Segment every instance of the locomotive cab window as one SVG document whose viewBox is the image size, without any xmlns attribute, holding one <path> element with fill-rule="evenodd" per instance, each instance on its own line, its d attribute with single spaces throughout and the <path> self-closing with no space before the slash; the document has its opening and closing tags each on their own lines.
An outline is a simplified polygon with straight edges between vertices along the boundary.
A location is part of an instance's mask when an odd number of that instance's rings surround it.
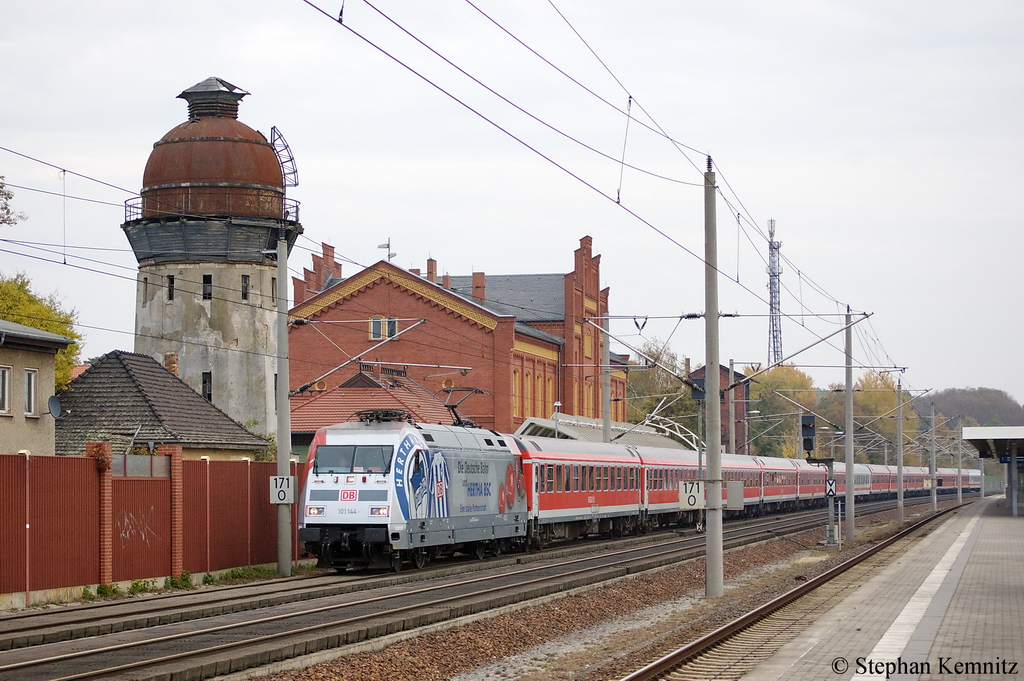
<svg viewBox="0 0 1024 681">
<path fill-rule="evenodd" d="M 322 445 L 317 447 L 314 465 L 314 472 L 318 474 L 362 473 L 389 473 L 393 449 L 391 445 L 376 446 L 358 445 Z M 419 457 L 414 456 L 412 466 L 419 465 Z"/>
</svg>

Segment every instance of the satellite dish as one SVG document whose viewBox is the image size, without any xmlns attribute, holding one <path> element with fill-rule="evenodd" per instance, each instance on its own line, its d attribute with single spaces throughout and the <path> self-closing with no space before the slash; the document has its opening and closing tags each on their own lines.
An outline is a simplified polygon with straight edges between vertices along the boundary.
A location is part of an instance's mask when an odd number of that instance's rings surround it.
<svg viewBox="0 0 1024 681">
<path fill-rule="evenodd" d="M 49 412 L 55 419 L 61 416 L 62 410 L 62 405 L 58 396 L 54 395 L 49 397 L 48 402 L 48 408 Z"/>
</svg>

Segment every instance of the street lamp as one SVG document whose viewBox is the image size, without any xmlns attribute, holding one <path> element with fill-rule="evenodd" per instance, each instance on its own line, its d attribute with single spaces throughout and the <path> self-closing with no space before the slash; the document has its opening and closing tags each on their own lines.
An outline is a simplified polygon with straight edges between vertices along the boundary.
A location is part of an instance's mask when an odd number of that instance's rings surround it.
<svg viewBox="0 0 1024 681">
<path fill-rule="evenodd" d="M 557 439 L 558 437 L 558 416 L 560 407 L 562 406 L 560 401 L 556 401 L 553 403 L 554 411 L 554 438 Z"/>
</svg>

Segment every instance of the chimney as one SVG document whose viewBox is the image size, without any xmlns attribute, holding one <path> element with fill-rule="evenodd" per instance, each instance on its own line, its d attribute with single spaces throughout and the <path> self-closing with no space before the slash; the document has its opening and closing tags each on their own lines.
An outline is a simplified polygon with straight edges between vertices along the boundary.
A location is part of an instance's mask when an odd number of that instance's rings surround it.
<svg viewBox="0 0 1024 681">
<path fill-rule="evenodd" d="M 428 258 L 427 263 L 427 279 L 432 283 L 437 283 L 437 264 L 436 260 L 432 258 Z"/>
<path fill-rule="evenodd" d="M 178 97 L 188 102 L 189 117 L 191 121 L 209 117 L 219 117 L 237 119 L 238 102 L 249 93 L 219 78 L 211 77 L 182 92 Z"/>
<path fill-rule="evenodd" d="M 472 297 L 477 300 L 482 302 L 486 300 L 485 295 L 485 273 L 481 272 L 472 272 Z"/>
<path fill-rule="evenodd" d="M 409 271 L 413 274 L 417 276 L 421 276 L 421 270 L 417 268 L 415 269 L 410 269 Z"/>
<path fill-rule="evenodd" d="M 451 289 L 451 278 L 449 274 L 445 274 L 442 278 L 442 286 L 447 289 Z"/>
<path fill-rule="evenodd" d="M 164 367 L 170 372 L 176 376 L 178 376 L 178 355 L 173 353 L 168 353 L 164 355 Z"/>
</svg>

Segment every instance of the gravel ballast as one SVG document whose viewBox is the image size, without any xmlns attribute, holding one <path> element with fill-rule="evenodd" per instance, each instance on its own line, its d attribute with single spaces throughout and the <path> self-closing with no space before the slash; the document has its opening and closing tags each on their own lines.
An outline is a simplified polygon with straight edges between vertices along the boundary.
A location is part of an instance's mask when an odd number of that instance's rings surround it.
<svg viewBox="0 0 1024 681">
<path fill-rule="evenodd" d="M 595 681 L 620 677 L 671 648 L 684 644 L 727 623 L 871 545 L 875 541 L 895 533 L 895 511 L 858 519 L 858 540 L 838 552 L 817 547 L 824 530 L 813 530 L 726 552 L 724 564 L 727 594 L 711 601 L 704 599 L 704 559 L 692 560 L 470 624 L 403 640 L 379 651 L 350 654 L 303 669 L 258 676 L 263 681 L 392 681 L 408 679 L 426 680 L 489 681 L 503 680 L 544 681 L 554 680 Z M 909 518 L 922 512 L 909 508 Z M 954 504 L 944 501 L 939 508 Z"/>
</svg>

